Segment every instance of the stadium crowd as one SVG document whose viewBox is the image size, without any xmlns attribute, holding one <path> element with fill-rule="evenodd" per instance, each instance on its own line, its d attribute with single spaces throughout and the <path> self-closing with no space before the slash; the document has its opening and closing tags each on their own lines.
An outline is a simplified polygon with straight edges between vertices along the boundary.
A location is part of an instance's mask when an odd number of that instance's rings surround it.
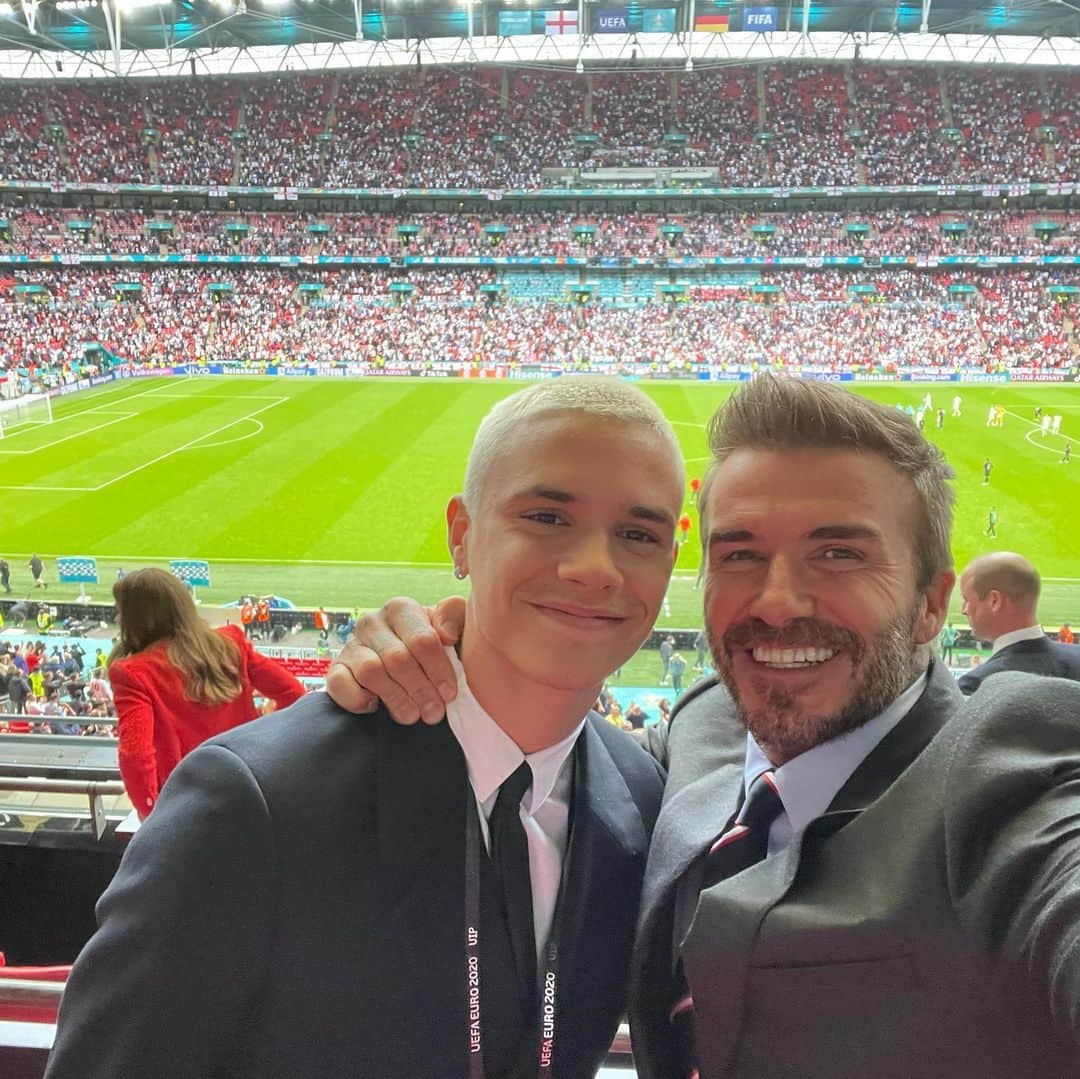
<svg viewBox="0 0 1080 1079">
<path fill-rule="evenodd" d="M 144 364 L 235 361 L 330 364 L 562 364 L 606 368 L 628 361 L 660 367 L 722 364 L 816 364 L 837 371 L 855 367 L 1073 365 L 1077 357 L 1077 305 L 1060 302 L 1048 289 L 1062 278 L 1059 271 L 1014 270 L 991 273 L 928 271 L 859 272 L 774 270 L 723 277 L 689 287 L 688 302 L 668 304 L 658 298 L 640 305 L 572 304 L 547 300 L 488 303 L 478 289 L 495 281 L 507 293 L 518 284 L 512 271 L 416 271 L 392 274 L 371 270 L 305 272 L 273 269 L 102 271 L 55 269 L 21 272 L 10 281 L 31 280 L 46 289 L 51 302 L 26 301 L 10 291 L 0 304 L 0 366 L 33 370 L 56 381 L 85 362 L 87 342 L 96 342 L 123 361 Z M 393 284 L 414 286 L 402 303 L 390 289 Z M 140 292 L 116 292 L 118 283 L 139 284 Z M 961 296 L 951 286 L 974 286 Z"/>
<path fill-rule="evenodd" d="M 6 213 L 7 239 L 0 233 L 0 253 L 46 257 L 61 253 L 155 254 L 160 253 L 354 256 L 359 257 L 482 257 L 486 256 L 622 258 L 864 256 L 940 256 L 964 254 L 1037 255 L 1073 252 L 1080 243 L 1080 213 L 1072 211 L 1041 213 L 981 209 L 964 214 L 892 210 L 852 213 L 809 211 L 784 214 L 620 214 L 522 213 L 509 215 L 421 214 L 402 215 L 187 211 L 160 213 L 75 207 L 71 209 L 18 208 Z M 673 243 L 662 232 L 663 225 L 684 230 Z M 486 230 L 493 225 L 505 229 L 494 238 Z M 91 225 L 90 230 L 74 229 L 70 223 Z M 1048 223 L 1057 231 L 1039 231 Z"/>
<path fill-rule="evenodd" d="M 578 76 L 563 70 L 420 70 L 385 74 L 278 76 L 246 79 L 101 83 L 39 87 L 12 83 L 0 87 L 0 109 L 8 121 L 0 135 L 0 178 L 95 182 L 220 183 L 278 186 L 536 186 L 545 170 L 617 165 L 709 167 L 722 185 L 838 185 L 860 183 L 1051 181 L 1080 176 L 1080 72 L 1026 72 L 866 66 L 776 64 L 758 68 L 735 66 L 689 73 L 594 73 Z M 687 135 L 685 147 L 664 141 L 669 130 Z"/>
<path fill-rule="evenodd" d="M 107 719 L 116 717 L 112 691 L 107 677 L 105 653 L 98 649 L 96 657 L 90 658 L 77 643 L 54 644 L 51 648 L 42 640 L 28 640 L 24 643 L 3 642 L 0 646 L 0 730 L 13 733 L 44 732 L 85 735 L 98 734 L 113 736 L 116 732 L 114 724 L 76 723 L 80 719 Z"/>
</svg>

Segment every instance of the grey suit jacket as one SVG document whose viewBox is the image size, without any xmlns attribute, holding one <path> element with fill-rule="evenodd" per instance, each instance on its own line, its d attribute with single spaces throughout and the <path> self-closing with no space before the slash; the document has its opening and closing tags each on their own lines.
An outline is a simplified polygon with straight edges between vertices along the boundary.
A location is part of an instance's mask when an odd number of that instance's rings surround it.
<svg viewBox="0 0 1080 1079">
<path fill-rule="evenodd" d="M 994 680 L 965 704 L 947 671 L 938 664 L 917 705 L 863 762 L 824 815 L 787 849 L 689 900 L 693 917 L 681 953 L 693 993 L 701 1079 L 1055 1079 L 1080 1074 L 1080 931 L 1080 685 L 1012 673 Z M 722 687 L 700 692 L 673 717 L 669 735 L 670 777 L 647 869 L 633 973 L 630 1019 L 641 1079 L 676 1076 L 668 1023 L 673 962 L 672 915 L 685 871 L 734 813 L 741 787 L 744 734 Z"/>
<path fill-rule="evenodd" d="M 1010 670 L 1080 681 L 1080 646 L 1065 644 L 1045 636 L 1037 639 L 1018 642 L 1002 649 L 985 662 L 961 675 L 958 679 L 959 688 L 966 695 L 972 694 L 993 674 Z"/>
<path fill-rule="evenodd" d="M 469 794 L 463 755 L 447 724 L 399 728 L 385 714 L 360 720 L 339 710 L 324 694 L 313 694 L 284 711 L 229 732 L 198 748 L 175 770 L 98 907 L 100 929 L 78 958 L 64 995 L 49 1079 L 462 1079 L 467 1058 L 464 916 L 465 808 Z M 662 794 L 662 772 L 631 738 L 593 714 L 575 748 L 572 830 L 564 870 L 558 1005 L 553 1079 L 593 1076 L 606 1053 L 625 1005 L 633 933 L 648 844 Z"/>
</svg>

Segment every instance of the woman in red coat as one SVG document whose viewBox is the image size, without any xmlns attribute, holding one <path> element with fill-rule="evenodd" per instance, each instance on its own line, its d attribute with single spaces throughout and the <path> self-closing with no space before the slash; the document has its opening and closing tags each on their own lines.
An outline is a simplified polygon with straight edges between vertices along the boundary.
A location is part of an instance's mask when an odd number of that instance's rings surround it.
<svg viewBox="0 0 1080 1079">
<path fill-rule="evenodd" d="M 140 819 L 145 819 L 154 806 L 161 786 L 181 758 L 208 738 L 258 717 L 252 688 L 271 700 L 276 707 L 287 707 L 305 693 L 304 686 L 277 662 L 254 651 L 239 627 L 229 625 L 214 631 L 201 619 L 184 584 L 163 569 L 147 568 L 129 573 L 113 585 L 120 636 L 109 660 L 108 670 L 119 723 L 119 765 L 125 788 Z"/>
</svg>

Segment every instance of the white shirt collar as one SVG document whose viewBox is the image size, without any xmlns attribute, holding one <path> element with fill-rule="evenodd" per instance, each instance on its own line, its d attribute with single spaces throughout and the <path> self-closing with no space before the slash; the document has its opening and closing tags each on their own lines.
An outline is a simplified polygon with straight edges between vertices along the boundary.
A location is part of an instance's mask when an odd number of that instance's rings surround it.
<svg viewBox="0 0 1080 1079">
<path fill-rule="evenodd" d="M 491 813 L 499 787 L 524 761 L 528 761 L 533 774 L 533 783 L 529 794 L 523 803 L 526 813 L 531 816 L 550 796 L 585 724 L 586 716 L 568 736 L 554 745 L 526 756 L 513 740 L 480 705 L 469 688 L 463 667 L 453 647 L 447 647 L 446 652 L 457 676 L 458 696 L 446 706 L 447 721 L 465 756 L 470 782 L 486 817 Z"/>
<path fill-rule="evenodd" d="M 815 819 L 824 813 L 842 787 L 871 752 L 912 708 L 926 687 L 928 675 L 925 671 L 880 714 L 857 728 L 840 735 L 806 751 L 775 770 L 775 779 L 793 835 L 800 834 Z M 748 791 L 759 775 L 774 767 L 748 731 L 743 788 Z"/>
<path fill-rule="evenodd" d="M 1045 635 L 1041 625 L 1035 625 L 1004 633 L 995 639 L 992 646 L 991 657 L 1004 648 L 1022 641 L 1040 639 Z"/>
</svg>

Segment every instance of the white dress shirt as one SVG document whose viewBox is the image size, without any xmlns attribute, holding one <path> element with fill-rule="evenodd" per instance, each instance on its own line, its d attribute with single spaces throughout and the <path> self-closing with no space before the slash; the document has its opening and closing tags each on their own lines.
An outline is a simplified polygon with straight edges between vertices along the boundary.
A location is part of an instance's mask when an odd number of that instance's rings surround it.
<svg viewBox="0 0 1080 1079">
<path fill-rule="evenodd" d="M 465 756 L 469 779 L 475 795 L 485 843 L 490 853 L 489 819 L 502 783 L 526 760 L 529 764 L 534 779 L 521 804 L 520 813 L 528 844 L 535 936 L 538 963 L 552 926 L 568 841 L 573 775 L 572 751 L 585 723 L 585 716 L 570 734 L 554 746 L 526 755 L 475 699 L 468 686 L 463 668 L 453 646 L 445 649 L 457 676 L 458 695 L 446 708 L 447 721 Z"/>
<path fill-rule="evenodd" d="M 1043 628 L 1039 625 L 1034 625 L 1003 634 L 994 640 L 992 646 L 991 657 L 1003 649 L 1021 641 L 1040 639 L 1045 636 Z"/>
<path fill-rule="evenodd" d="M 912 708 L 926 687 L 928 676 L 925 672 L 880 714 L 863 725 L 809 749 L 775 770 L 774 776 L 784 809 L 771 825 L 768 848 L 769 856 L 782 850 L 814 820 L 825 812 L 837 794 L 871 752 Z M 748 731 L 744 775 L 744 789 L 749 791 L 752 783 L 763 773 L 774 767 Z"/>
</svg>

